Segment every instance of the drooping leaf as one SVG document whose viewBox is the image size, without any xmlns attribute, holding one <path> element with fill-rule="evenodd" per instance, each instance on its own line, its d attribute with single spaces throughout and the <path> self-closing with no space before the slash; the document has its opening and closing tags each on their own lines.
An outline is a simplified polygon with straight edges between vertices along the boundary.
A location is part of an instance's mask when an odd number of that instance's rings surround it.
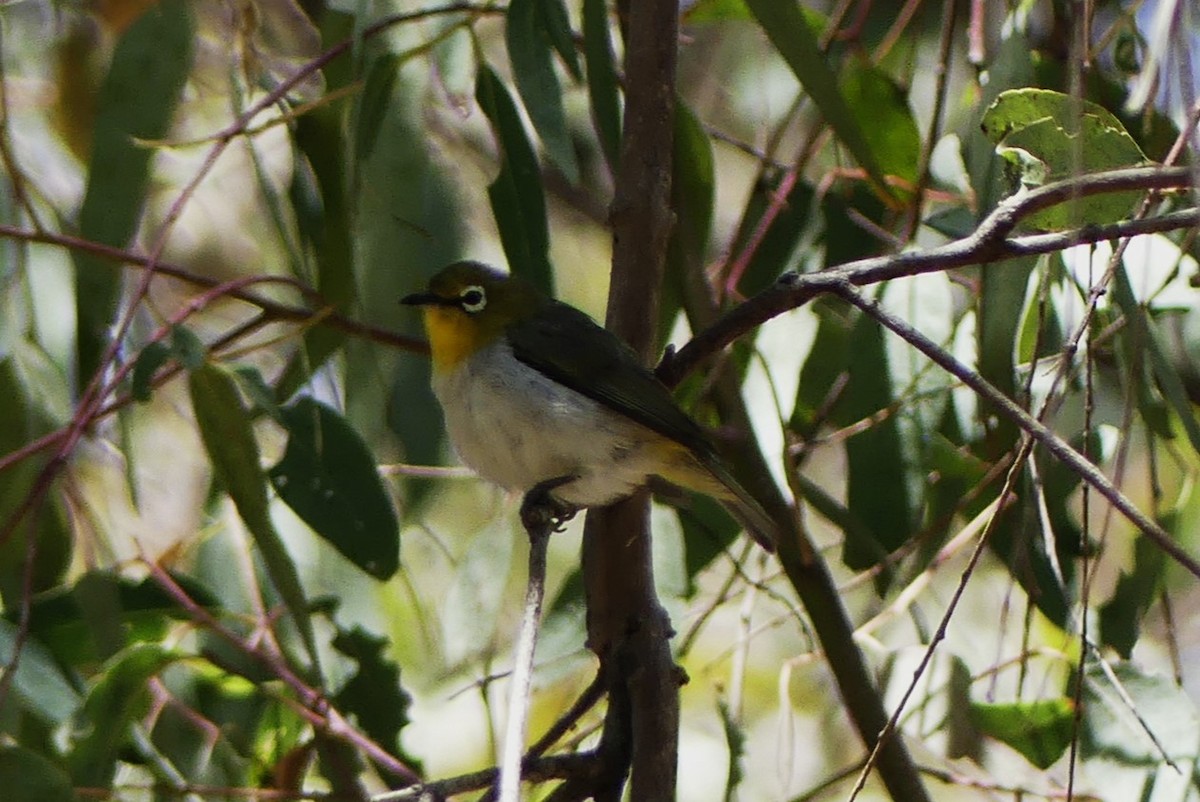
<svg viewBox="0 0 1200 802">
<path fill-rule="evenodd" d="M 704 284 L 703 274 L 711 228 L 715 182 L 711 142 L 699 121 L 682 100 L 677 99 L 674 127 L 674 157 L 672 167 L 671 203 L 676 223 L 669 238 L 661 304 L 659 311 L 659 342 L 666 342 L 681 307 L 687 308 L 688 285 Z"/>
<path fill-rule="evenodd" d="M 1099 612 L 1100 634 L 1101 643 L 1112 648 L 1125 659 L 1129 659 L 1138 640 L 1144 618 L 1151 605 L 1160 598 L 1162 588 L 1161 584 L 1166 563 L 1166 555 L 1148 538 L 1140 537 L 1134 540 L 1134 562 L 1130 569 L 1122 570 L 1110 597 L 1101 607 Z M 1179 516 L 1172 515 L 1162 522 L 1168 531 L 1172 531 Z"/>
<path fill-rule="evenodd" d="M 495 73 L 485 64 L 481 64 L 477 75 L 476 99 L 491 123 L 501 154 L 500 172 L 487 191 L 504 250 L 511 268 L 553 295 L 553 276 L 548 257 L 549 239 L 545 203 L 537 159 L 511 97 Z"/>
<path fill-rule="evenodd" d="M 769 0 L 746 0 L 746 4 L 773 45 L 783 58 L 839 139 L 867 174 L 876 192 L 885 197 L 890 197 L 880 166 L 857 118 L 838 87 L 838 82 L 820 49 L 818 39 L 798 3 Z"/>
<path fill-rule="evenodd" d="M 553 65 L 551 36 L 538 6 L 548 0 L 511 0 L 506 17 L 505 33 L 508 53 L 515 83 L 525 108 L 551 160 L 571 185 L 579 183 L 579 169 L 566 119 L 561 88 Z"/>
<path fill-rule="evenodd" d="M 107 662 L 100 674 L 100 678 L 87 695 L 74 736 L 74 744 L 68 759 L 74 784 L 104 787 L 110 782 L 117 758 L 130 737 L 130 727 L 149 711 L 151 700 L 147 682 L 170 664 L 180 659 L 179 655 L 156 644 L 143 643 L 133 645 Z"/>
<path fill-rule="evenodd" d="M 261 465 L 259 452 L 248 412 L 244 407 L 234 379 L 227 371 L 213 364 L 206 364 L 189 374 L 189 390 L 201 439 L 212 463 L 215 476 L 230 496 L 253 538 L 276 590 L 293 618 L 309 656 L 316 662 L 316 642 L 306 601 L 297 570 L 271 520 L 267 491 L 267 480 Z"/>
<path fill-rule="evenodd" d="M 970 702 L 971 720 L 985 734 L 1012 747 L 1039 769 L 1045 770 L 1060 758 L 1070 743 L 1073 735 L 1074 705 L 1069 698 L 1050 698 L 1027 702 L 997 703 Z"/>
<path fill-rule="evenodd" d="M 593 120 L 601 146 L 611 170 L 615 170 L 619 156 L 622 126 L 619 89 L 609 23 L 606 0 L 583 0 L 583 32 L 589 101 Z"/>
<path fill-rule="evenodd" d="M 135 362 L 131 377 L 131 396 L 140 403 L 148 402 L 152 395 L 152 380 L 155 373 L 171 357 L 171 350 L 159 340 L 148 344 L 141 352 Z"/>
<path fill-rule="evenodd" d="M 400 64 L 400 57 L 395 54 L 387 54 L 372 61 L 368 69 L 362 92 L 358 101 L 355 135 L 355 159 L 361 162 L 369 158 L 379 134 L 387 110 L 393 99 L 393 94 Z"/>
<path fill-rule="evenodd" d="M 887 73 L 864 58 L 851 59 L 841 73 L 839 89 L 842 97 L 856 120 L 864 141 L 880 171 L 886 176 L 894 176 L 915 185 L 920 157 L 921 139 L 917 124 L 904 92 Z"/>
<path fill-rule="evenodd" d="M 123 249 L 134 235 L 142 211 L 153 151 L 137 141 L 164 139 L 191 64 L 192 26 L 188 3 L 183 0 L 166 0 L 143 13 L 118 40 L 108 73 L 99 95 L 88 170 L 88 184 L 79 215 L 80 234 L 85 239 Z M 108 329 L 115 313 L 120 274 L 98 256 L 79 250 L 73 252 L 76 270 L 76 309 L 78 326 L 79 376 L 91 377 L 108 342 Z"/>
<path fill-rule="evenodd" d="M 537 0 L 536 9 L 538 23 L 570 74 L 573 80 L 577 82 L 582 80 L 583 74 L 575 42 L 575 35 L 570 26 L 569 16 L 564 0 Z"/>
<path fill-rule="evenodd" d="M 731 254 L 740 254 L 751 245 L 752 238 L 759 234 L 765 217 L 773 202 L 781 203 L 753 251 L 738 287 L 743 296 L 751 296 L 764 289 L 776 280 L 784 271 L 793 267 L 792 261 L 802 232 L 811 221 L 812 207 L 815 191 L 802 177 L 777 172 L 766 176 L 755 185 L 745 207 L 731 250 Z M 784 181 L 792 181 L 783 198 Z"/>
<path fill-rule="evenodd" d="M 378 473 L 373 455 L 363 440 L 341 415 L 325 405 L 306 397 L 281 410 L 281 417 L 289 435 L 285 454 L 268 473 L 277 493 L 312 529 L 358 567 L 378 579 L 390 578 L 399 566 L 399 530 L 395 513 Z"/>
<path fill-rule="evenodd" d="M 905 461 L 897 415 L 891 414 L 847 438 L 847 506 L 865 526 L 871 537 L 867 543 L 847 530 L 842 559 L 853 570 L 862 570 L 878 564 L 883 557 L 907 541 L 912 532 L 913 516 L 906 478 L 909 469 Z M 849 349 L 853 356 L 848 369 L 848 380 L 842 404 L 838 406 L 838 420 L 844 425 L 864 421 L 893 404 L 893 390 L 882 328 L 878 322 L 864 315 L 856 323 L 850 335 Z"/>
</svg>

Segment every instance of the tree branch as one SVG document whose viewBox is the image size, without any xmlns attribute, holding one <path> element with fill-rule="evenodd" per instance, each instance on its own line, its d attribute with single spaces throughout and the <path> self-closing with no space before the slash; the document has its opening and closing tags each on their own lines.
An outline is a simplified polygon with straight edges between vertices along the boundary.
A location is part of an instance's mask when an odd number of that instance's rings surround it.
<svg viewBox="0 0 1200 802">
<path fill-rule="evenodd" d="M 1052 252 L 1076 244 L 1093 243 L 1121 237 L 1193 227 L 1200 223 L 1200 210 L 1190 209 L 1141 220 L 1127 220 L 1100 226 L 1087 226 L 1067 232 L 1009 237 L 1022 220 L 1033 213 L 1075 198 L 1122 191 L 1179 189 L 1191 186 L 1192 174 L 1188 167 L 1124 169 L 1081 176 L 1051 184 L 1005 200 L 981 222 L 971 235 L 939 247 L 859 260 L 823 271 L 801 274 L 786 272 L 772 286 L 726 313 L 658 366 L 658 376 L 669 386 L 675 385 L 706 358 L 768 320 L 846 284 L 862 286 L 899 278 L 966 266 L 986 264 L 1020 256 Z"/>
</svg>

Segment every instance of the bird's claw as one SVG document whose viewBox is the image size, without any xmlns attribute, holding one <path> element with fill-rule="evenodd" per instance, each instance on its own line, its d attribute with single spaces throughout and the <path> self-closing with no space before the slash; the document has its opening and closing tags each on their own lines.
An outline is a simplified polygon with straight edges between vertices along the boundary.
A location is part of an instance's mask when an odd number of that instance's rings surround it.
<svg viewBox="0 0 1200 802">
<path fill-rule="evenodd" d="M 562 532 L 565 528 L 565 524 L 573 518 L 579 509 L 553 496 L 552 490 L 574 479 L 574 476 L 558 477 L 540 482 L 528 491 L 523 498 L 520 509 L 521 522 L 528 532 Z"/>
</svg>

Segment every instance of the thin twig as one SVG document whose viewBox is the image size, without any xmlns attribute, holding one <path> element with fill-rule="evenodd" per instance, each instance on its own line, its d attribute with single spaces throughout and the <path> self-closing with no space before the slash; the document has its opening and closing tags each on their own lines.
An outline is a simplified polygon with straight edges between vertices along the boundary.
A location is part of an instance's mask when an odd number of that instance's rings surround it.
<svg viewBox="0 0 1200 802">
<path fill-rule="evenodd" d="M 499 802 L 519 802 L 524 744 L 531 693 L 534 656 L 544 595 L 548 541 L 553 528 L 552 522 L 544 525 L 527 527 L 530 543 L 527 584 L 520 632 L 514 656 L 514 663 L 508 700 L 507 719 L 499 771 Z"/>
</svg>

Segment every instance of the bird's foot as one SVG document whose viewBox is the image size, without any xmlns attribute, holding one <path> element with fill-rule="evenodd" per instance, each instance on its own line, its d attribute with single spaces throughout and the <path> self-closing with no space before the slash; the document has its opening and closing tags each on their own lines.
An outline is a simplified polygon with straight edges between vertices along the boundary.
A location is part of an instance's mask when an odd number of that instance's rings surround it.
<svg viewBox="0 0 1200 802">
<path fill-rule="evenodd" d="M 553 496 L 551 491 L 560 486 L 574 480 L 576 476 L 561 476 L 539 482 L 525 494 L 520 507 L 520 515 L 523 526 L 531 534 L 538 532 L 562 532 L 566 523 L 578 512 L 578 508 Z"/>
</svg>

